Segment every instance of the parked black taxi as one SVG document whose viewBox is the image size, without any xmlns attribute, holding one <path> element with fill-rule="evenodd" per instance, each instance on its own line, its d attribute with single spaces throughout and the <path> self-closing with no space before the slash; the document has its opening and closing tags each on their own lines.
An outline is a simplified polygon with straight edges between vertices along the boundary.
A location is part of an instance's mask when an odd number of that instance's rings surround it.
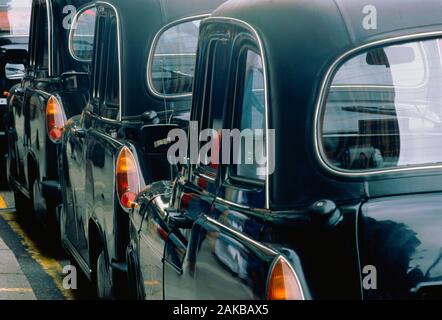
<svg viewBox="0 0 442 320">
<path fill-rule="evenodd" d="M 442 37 L 441 2 L 436 0 L 416 1 L 347 0 L 273 1 L 232 0 L 223 5 L 202 23 L 198 51 L 192 117 L 197 139 L 202 129 L 253 129 L 252 139 L 265 141 L 265 152 L 251 162 L 235 162 L 234 156 L 245 160 L 252 155 L 243 148 L 220 150 L 220 145 L 232 139 L 222 131 L 218 147 L 213 147 L 209 161 L 187 162 L 175 182 L 157 182 L 142 190 L 135 202 L 130 221 L 131 240 L 128 247 L 129 281 L 134 297 L 150 299 L 392 299 L 439 298 L 442 273 L 440 229 L 442 225 L 442 155 L 439 143 L 442 131 Z M 188 152 L 186 162 L 193 157 L 191 146 Z M 229 161 L 219 162 L 214 155 Z"/>
<path fill-rule="evenodd" d="M 7 135 L 8 126 L 7 123 L 9 90 L 21 81 L 27 61 L 27 54 L 29 35 L 31 4 L 31 0 L 22 1 L 12 0 L 0 5 L 0 188 L 7 188 L 7 183 L 6 156 L 8 152 Z"/>
<path fill-rule="evenodd" d="M 63 246 L 94 286 L 99 298 L 123 298 L 127 292 L 127 277 L 126 248 L 129 241 L 128 222 L 128 212 L 141 188 L 150 183 L 171 178 L 177 170 L 167 162 L 167 133 L 172 128 L 188 126 L 192 92 L 196 50 L 200 20 L 220 4 L 222 0 L 165 1 L 161 0 L 133 0 L 121 1 L 97 2 L 96 44 L 93 55 L 91 98 L 80 116 L 75 116 L 67 121 L 63 137 L 63 149 L 60 168 L 63 196 L 63 207 L 60 220 Z"/>
<path fill-rule="evenodd" d="M 51 241 L 59 239 L 58 232 L 57 209 L 61 202 L 57 157 L 60 147 L 61 136 L 66 119 L 81 112 L 87 101 L 89 88 L 90 56 L 95 24 L 95 10 L 90 1 L 80 0 L 34 0 L 32 4 L 31 27 L 29 49 L 29 65 L 19 86 L 14 87 L 10 94 L 7 135 L 9 144 L 7 170 L 10 188 L 14 193 L 17 210 L 29 216 L 33 215 L 49 229 L 48 237 Z"/>
</svg>

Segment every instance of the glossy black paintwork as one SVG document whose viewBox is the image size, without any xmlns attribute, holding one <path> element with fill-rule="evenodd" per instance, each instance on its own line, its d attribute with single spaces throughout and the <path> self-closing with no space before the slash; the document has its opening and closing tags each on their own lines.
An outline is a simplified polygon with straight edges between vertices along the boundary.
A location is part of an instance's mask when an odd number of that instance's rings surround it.
<svg viewBox="0 0 442 320">
<path fill-rule="evenodd" d="M 7 99 L 8 97 L 3 95 L 4 92 L 8 92 L 14 86 L 18 84 L 21 80 L 11 80 L 6 78 L 5 69 L 6 65 L 8 62 L 9 57 L 7 53 L 8 50 L 27 50 L 29 37 L 27 36 L 2 36 L 0 39 L 0 89 L 2 101 L 0 105 L 0 181 L 0 185 L 3 186 L 7 185 L 7 179 L 6 158 L 8 151 L 8 141 L 7 137 L 8 123 L 8 112 Z"/>
<path fill-rule="evenodd" d="M 115 178 L 115 168 L 117 157 L 123 146 L 129 147 L 136 158 L 142 187 L 156 181 L 170 179 L 174 172 L 166 158 L 166 153 L 154 153 L 147 147 L 154 141 L 166 138 L 170 128 L 187 127 L 190 113 L 191 97 L 165 99 L 154 96 L 147 88 L 147 73 L 148 57 L 155 35 L 166 25 L 178 20 L 209 13 L 222 1 L 218 0 L 205 1 L 195 0 L 184 2 L 180 0 L 167 1 L 157 0 L 132 0 L 130 1 L 111 1 L 107 4 L 97 4 L 110 16 L 118 17 L 118 30 L 120 37 L 120 51 L 121 97 L 118 105 L 119 115 L 105 116 L 101 111 L 104 105 L 96 93 L 91 92 L 91 98 L 81 116 L 70 118 L 64 134 L 61 171 L 63 195 L 62 236 L 65 247 L 92 280 L 94 276 L 97 252 L 104 250 L 106 258 L 106 262 L 111 271 L 112 284 L 116 297 L 124 296 L 127 283 L 126 249 L 129 242 L 129 227 L 128 214 L 122 208 L 116 195 Z M 106 81 L 107 75 L 92 72 L 92 82 Z M 173 117 L 162 111 L 166 108 L 175 110 Z M 148 113 L 155 110 L 156 116 L 150 118 Z M 93 71 L 101 60 L 95 59 Z M 116 30 L 112 36 L 118 36 Z"/>
<path fill-rule="evenodd" d="M 370 201 L 364 205 L 360 219 L 361 229 L 360 241 L 361 245 L 361 260 L 363 265 L 371 265 L 376 266 L 378 273 L 378 290 L 365 291 L 365 299 L 408 299 L 416 297 L 414 293 L 421 286 L 426 285 L 440 287 L 440 281 L 442 280 L 441 245 L 440 229 L 442 225 L 441 212 L 441 192 L 433 193 L 399 196 Z M 441 298 L 439 289 L 438 295 L 429 296 L 426 298 Z"/>
<path fill-rule="evenodd" d="M 269 267 L 276 257 L 283 256 L 289 261 L 299 276 L 306 298 L 321 299 L 381 299 L 416 298 L 416 292 L 426 286 L 432 290 L 441 284 L 440 251 L 440 194 L 442 187 L 440 170 L 428 170 L 388 173 L 372 177 L 343 177 L 332 174 L 320 164 L 314 146 L 314 116 L 322 82 L 328 69 L 345 52 L 374 41 L 424 32 L 441 31 L 440 2 L 431 0 L 422 2 L 410 1 L 272 1 L 232 0 L 221 6 L 202 24 L 200 38 L 192 116 L 191 120 L 199 120 L 205 86 L 206 46 L 213 39 L 221 39 L 227 44 L 241 38 L 250 39 L 255 48 L 261 45 L 266 58 L 267 72 L 269 128 L 276 129 L 276 170 L 269 180 L 267 209 L 265 205 L 266 189 L 261 185 L 240 185 L 231 180 L 226 166 L 220 165 L 212 176 L 194 166 L 185 166 L 175 181 L 155 184 L 147 187 L 138 197 L 139 206 L 131 215 L 131 242 L 128 248 L 131 265 L 129 278 L 135 297 L 150 299 L 265 299 Z M 374 5 L 385 22 L 376 30 L 364 30 L 359 19 L 364 5 Z M 364 290 L 364 268 L 367 264 L 377 267 L 378 290 Z M 325 215 L 311 205 L 322 199 L 326 199 L 338 208 L 332 216 Z M 224 125 L 230 126 L 232 93 L 227 90 L 224 107 Z M 255 29 L 259 38 L 249 29 L 248 25 Z M 426 297 L 442 298 L 440 294 Z"/>
<path fill-rule="evenodd" d="M 48 136 L 45 116 L 48 99 L 53 95 L 57 97 L 61 103 L 64 113 L 68 118 L 80 112 L 85 104 L 87 95 L 79 92 L 67 92 L 62 88 L 61 75 L 68 71 L 86 72 L 90 69 L 88 63 L 80 63 L 70 55 L 68 48 L 69 29 L 60 28 L 66 16 L 62 9 L 68 5 L 72 5 L 79 9 L 90 1 L 80 0 L 52 0 L 47 2 L 34 2 L 32 11 L 30 43 L 29 47 L 30 57 L 30 64 L 27 69 L 25 77 L 22 81 L 11 93 L 8 118 L 9 129 L 8 134 L 9 148 L 8 161 L 8 176 L 11 189 L 17 194 L 17 200 L 23 199 L 31 205 L 37 216 L 46 216 L 50 222 L 56 225 L 56 208 L 61 201 L 57 159 L 60 148 L 59 144 L 52 142 Z M 41 52 L 47 45 L 48 61 L 44 65 L 39 62 L 43 57 Z M 47 31 L 41 30 L 46 19 L 48 23 L 48 29 L 52 31 L 46 37 Z M 42 16 L 37 19 L 36 12 L 40 7 Z"/>
</svg>

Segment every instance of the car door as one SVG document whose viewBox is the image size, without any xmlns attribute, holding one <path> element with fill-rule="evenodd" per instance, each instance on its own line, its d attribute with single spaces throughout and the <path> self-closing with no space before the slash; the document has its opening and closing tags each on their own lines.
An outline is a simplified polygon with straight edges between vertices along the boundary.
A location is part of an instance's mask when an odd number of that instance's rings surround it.
<svg viewBox="0 0 442 320">
<path fill-rule="evenodd" d="M 13 178 L 23 185 L 28 185 L 29 181 L 27 163 L 27 154 L 30 150 L 31 128 L 30 120 L 34 119 L 39 114 L 39 110 L 44 107 L 46 97 L 40 94 L 36 87 L 39 81 L 50 76 L 50 65 L 49 56 L 50 48 L 49 44 L 50 38 L 49 29 L 50 19 L 48 14 L 49 10 L 45 1 L 35 1 L 32 6 L 31 28 L 30 41 L 30 64 L 20 87 L 14 91 L 14 99 L 12 102 L 13 109 L 11 111 L 12 121 L 16 128 L 8 132 L 8 139 L 10 143 L 10 151 L 11 157 L 16 161 L 11 161 Z"/>
<path fill-rule="evenodd" d="M 46 0 L 34 2 L 38 9 L 36 13 L 33 17 L 33 25 L 35 28 L 31 33 L 31 70 L 29 86 L 25 87 L 24 98 L 24 112 L 25 118 L 23 147 L 25 160 L 23 159 L 24 166 L 27 179 L 27 187 L 32 188 L 33 180 L 38 179 L 39 173 L 35 172 L 33 167 L 27 167 L 32 164 L 32 160 L 39 161 L 36 159 L 44 159 L 46 152 L 45 148 L 40 148 L 46 145 L 46 128 L 44 125 L 45 121 L 40 120 L 45 116 L 47 102 L 50 96 L 47 92 L 50 91 L 51 81 L 53 80 L 52 51 L 52 37 L 51 28 L 52 20 L 50 14 L 52 9 Z"/>
<path fill-rule="evenodd" d="M 95 40 L 96 45 L 93 54 L 92 94 L 88 104 L 85 108 L 80 116 L 75 116 L 68 121 L 65 134 L 66 138 L 65 146 L 66 152 L 66 166 L 65 173 L 67 180 L 65 184 L 66 189 L 66 206 L 65 210 L 66 214 L 66 232 L 70 242 L 78 253 L 87 261 L 88 257 L 87 250 L 87 230 L 88 218 L 86 202 L 88 182 L 91 173 L 88 166 L 87 149 L 95 121 L 100 112 L 100 101 L 104 87 L 100 81 L 105 64 L 104 57 L 106 50 L 104 46 L 107 37 L 106 32 L 107 17 L 105 12 L 98 12 L 96 21 Z"/>
<path fill-rule="evenodd" d="M 98 221 L 98 225 L 112 229 L 114 216 L 114 171 L 116 155 L 122 144 L 116 140 L 120 124 L 119 119 L 120 113 L 119 66 L 118 62 L 117 23 L 115 12 L 107 6 L 99 7 L 97 31 L 97 44 L 94 68 L 94 120 L 88 133 L 85 145 L 85 160 L 82 167 L 84 171 L 85 180 L 84 191 L 84 206 L 79 223 L 79 245 L 81 256 L 89 258 L 90 241 L 89 236 L 90 232 L 89 227 L 90 220 L 103 218 L 107 221 Z M 99 230 L 105 234 L 113 234 L 113 230 Z M 97 212 L 110 213 L 97 216 Z M 112 244 L 114 239 L 106 239 Z"/>
<path fill-rule="evenodd" d="M 86 160 L 84 169 L 86 174 L 85 193 L 85 206 L 83 225 L 80 229 L 80 237 L 82 254 L 86 256 L 90 253 L 89 248 L 96 246 L 102 246 L 109 256 L 109 261 L 114 258 L 116 247 L 120 235 L 124 233 L 120 228 L 118 211 L 119 205 L 115 195 L 116 159 L 123 145 L 118 139 L 118 133 L 121 127 L 121 116 L 120 109 L 121 101 L 120 66 L 119 59 L 120 55 L 118 41 L 119 30 L 117 14 L 108 4 L 99 7 L 100 16 L 99 31 L 104 33 L 98 41 L 99 47 L 96 52 L 102 57 L 96 60 L 102 63 L 95 66 L 100 69 L 95 71 L 98 97 L 95 101 L 97 110 L 96 117 L 87 140 Z M 91 230 L 89 229 L 91 220 L 98 229 L 100 239 L 90 239 Z M 101 243 L 93 243 L 97 240 Z M 128 226 L 126 222 L 123 226 Z"/>
<path fill-rule="evenodd" d="M 86 173 L 84 171 L 86 151 L 86 142 L 88 137 L 89 131 L 93 124 L 98 107 L 97 106 L 96 98 L 94 95 L 90 100 L 80 115 L 76 115 L 67 121 L 65 128 L 63 161 L 60 176 L 64 179 L 63 188 L 64 206 L 65 220 L 62 222 L 65 226 L 65 234 L 70 243 L 77 247 L 78 244 L 78 223 L 80 220 L 81 214 L 84 210 Z M 79 12 L 72 27 L 75 30 L 70 39 L 71 53 L 74 56 L 84 62 L 90 62 L 93 50 L 86 46 L 87 50 L 84 48 L 86 43 L 91 43 L 89 34 L 95 29 L 96 21 L 94 17 L 96 11 L 95 7 L 88 5 Z M 83 38 L 88 37 L 86 42 Z M 99 61 L 102 59 L 95 59 Z"/>
<path fill-rule="evenodd" d="M 231 42 L 228 34 L 222 34 L 208 40 L 207 66 L 202 69 L 201 73 L 196 72 L 196 77 L 203 76 L 208 80 L 204 85 L 201 92 L 195 91 L 195 98 L 198 102 L 194 104 L 191 123 L 188 136 L 190 141 L 189 158 L 192 163 L 188 178 L 179 180 L 177 204 L 178 212 L 171 213 L 168 220 L 169 236 L 165 244 L 164 261 L 164 293 L 165 299 L 196 299 L 205 297 L 205 286 L 199 281 L 195 281 L 195 256 L 192 255 L 199 246 L 200 241 L 207 238 L 207 231 L 201 226 L 205 223 L 202 217 L 210 214 L 219 186 L 219 136 L 224 124 L 224 114 L 227 109 L 226 89 L 229 82 L 229 69 Z M 206 129 L 218 134 L 205 141 L 215 142 L 210 152 L 205 152 L 205 142 L 199 143 L 198 138 L 201 134 L 204 140 L 208 137 Z M 175 215 L 184 217 L 192 222 L 186 225 L 177 224 Z"/>
</svg>

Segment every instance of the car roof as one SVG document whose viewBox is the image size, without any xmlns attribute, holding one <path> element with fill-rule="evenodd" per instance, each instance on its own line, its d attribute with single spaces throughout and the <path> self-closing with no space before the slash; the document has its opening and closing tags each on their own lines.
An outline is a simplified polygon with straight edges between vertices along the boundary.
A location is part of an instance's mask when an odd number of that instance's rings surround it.
<svg viewBox="0 0 442 320">
<path fill-rule="evenodd" d="M 221 16 L 234 18 L 250 23 L 256 30 L 262 30 L 266 37 L 280 29 L 290 29 L 294 35 L 302 35 L 322 39 L 332 38 L 336 47 L 344 47 L 349 45 L 355 47 L 379 39 L 393 37 L 411 33 L 415 31 L 429 30 L 439 30 L 442 25 L 442 1 L 436 0 L 350 0 L 230 0 L 213 12 L 212 17 Z M 377 22 L 374 29 L 370 28 L 363 21 L 374 8 L 376 10 Z M 337 31 L 341 31 L 344 36 L 336 38 Z M 276 35 L 281 39 L 280 33 Z"/>
<path fill-rule="evenodd" d="M 171 102 L 175 105 L 184 104 L 188 105 L 190 110 L 191 97 L 171 100 L 160 99 L 149 92 L 147 85 L 147 64 L 151 46 L 155 36 L 166 25 L 181 19 L 205 14 L 209 14 L 225 0 L 134 0 L 126 1 L 114 0 L 107 1 L 116 8 L 120 19 L 122 43 L 122 90 L 123 94 L 122 101 L 122 117 L 138 116 L 144 112 L 152 110 L 159 111 L 164 110 L 164 104 L 168 104 L 169 110 Z"/>
<path fill-rule="evenodd" d="M 282 209 L 308 205 L 322 198 L 326 198 L 337 201 L 416 192 L 442 191 L 442 176 L 440 171 L 432 171 L 429 177 L 429 171 L 386 174 L 380 177 L 361 177 L 347 178 L 337 177 L 323 168 L 319 163 L 315 149 L 315 128 L 314 115 L 325 76 L 334 63 L 344 54 L 365 45 L 392 38 L 398 38 L 419 33 L 433 33 L 442 31 L 442 2 L 438 0 L 294 0 L 230 0 L 213 12 L 212 17 L 203 24 L 203 29 L 212 24 L 230 22 L 237 24 L 237 19 L 251 26 L 260 37 L 266 59 L 269 103 L 269 119 L 271 127 L 276 129 L 276 138 L 275 173 L 269 178 L 269 203 L 272 208 Z M 376 29 L 364 28 L 364 20 L 374 8 L 377 14 Z"/>
</svg>

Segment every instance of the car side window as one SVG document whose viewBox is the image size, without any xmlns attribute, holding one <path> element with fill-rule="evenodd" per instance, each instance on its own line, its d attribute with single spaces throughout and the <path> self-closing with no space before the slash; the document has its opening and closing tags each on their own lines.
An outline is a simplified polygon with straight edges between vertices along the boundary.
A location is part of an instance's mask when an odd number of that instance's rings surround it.
<svg viewBox="0 0 442 320">
<path fill-rule="evenodd" d="M 208 129 L 218 132 L 218 140 L 207 155 L 208 159 L 200 159 L 201 169 L 215 178 L 219 164 L 221 131 L 223 128 L 223 113 L 225 109 L 229 77 L 230 43 L 225 41 L 213 41 L 209 46 L 206 76 L 206 86 L 199 118 L 201 122 L 200 125 L 200 130 Z M 202 142 L 200 146 L 201 151 L 201 147 L 207 142 Z"/>
<path fill-rule="evenodd" d="M 94 76 L 93 84 L 94 92 L 93 96 L 95 103 L 99 105 L 99 113 L 102 117 L 113 120 L 117 120 L 119 113 L 120 87 L 119 76 L 119 57 L 117 36 L 118 28 L 116 17 L 112 14 L 100 14 L 97 20 L 96 43 L 98 44 L 95 50 L 93 68 L 94 72 Z"/>
<path fill-rule="evenodd" d="M 74 21 L 72 27 L 69 40 L 69 49 L 72 56 L 77 60 L 84 62 L 90 62 L 92 59 L 94 45 L 94 41 L 96 21 L 96 7 L 88 7 L 82 11 L 76 16 Z"/>
<path fill-rule="evenodd" d="M 31 43 L 33 51 L 31 55 L 33 61 L 33 65 L 36 70 L 49 70 L 49 24 L 48 9 L 46 3 L 41 1 L 35 2 L 33 7 L 32 22 L 32 28 Z"/>
<path fill-rule="evenodd" d="M 104 59 L 103 57 L 105 41 L 105 30 L 106 18 L 101 12 L 97 18 L 95 37 L 96 45 L 93 56 L 93 97 L 97 102 L 101 99 L 102 91 L 102 72 L 104 64 Z"/>
<path fill-rule="evenodd" d="M 265 103 L 263 65 L 261 56 L 252 49 L 247 48 L 241 51 L 238 67 L 236 95 L 238 97 L 236 101 L 234 127 L 239 130 L 241 138 L 239 144 L 233 144 L 233 176 L 242 179 L 258 181 L 264 181 L 266 169 L 264 158 L 266 141 L 265 136 Z"/>
<path fill-rule="evenodd" d="M 161 33 L 153 47 L 153 54 L 148 71 L 150 89 L 155 93 L 161 96 L 166 97 L 185 95 L 191 94 L 193 90 L 193 85 L 195 66 L 195 61 L 199 32 L 200 19 L 182 22 L 169 28 Z"/>
<path fill-rule="evenodd" d="M 107 70 L 106 100 L 106 106 L 118 109 L 119 105 L 119 70 L 118 49 L 117 38 L 116 34 L 117 30 L 117 24 L 115 19 L 112 19 L 110 31 L 109 36 L 109 50 Z"/>
</svg>

